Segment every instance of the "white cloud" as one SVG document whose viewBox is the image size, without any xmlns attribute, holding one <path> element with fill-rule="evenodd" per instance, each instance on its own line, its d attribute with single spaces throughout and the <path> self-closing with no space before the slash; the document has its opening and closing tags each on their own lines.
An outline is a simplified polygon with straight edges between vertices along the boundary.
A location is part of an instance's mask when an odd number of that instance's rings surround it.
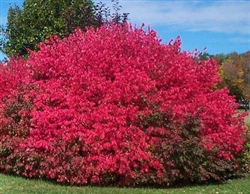
<svg viewBox="0 0 250 194">
<path fill-rule="evenodd" d="M 121 0 L 119 1 L 122 6 L 122 12 L 126 12 L 130 13 L 129 17 L 132 23 L 135 23 L 139 25 L 143 23 L 154 26 L 159 25 L 168 27 L 169 26 L 179 29 L 190 31 L 201 31 L 220 32 L 233 33 L 250 34 L 250 1 L 225 1 L 227 0 L 221 1 L 168 1 L 160 0 L 162 1 L 152 0 Z M 102 1 L 110 5 L 109 0 Z"/>
</svg>

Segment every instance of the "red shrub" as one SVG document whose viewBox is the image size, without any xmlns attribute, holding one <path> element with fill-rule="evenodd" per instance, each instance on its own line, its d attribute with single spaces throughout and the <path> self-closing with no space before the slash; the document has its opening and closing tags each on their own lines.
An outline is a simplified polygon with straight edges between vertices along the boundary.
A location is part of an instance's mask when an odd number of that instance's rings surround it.
<svg viewBox="0 0 250 194">
<path fill-rule="evenodd" d="M 0 93 L 1 101 L 1 137 L 9 140 L 1 140 L 0 147 L 1 167 L 2 171 L 15 173 L 28 177 L 42 177 L 56 180 L 60 182 L 74 184 L 114 184 L 118 185 L 161 184 L 171 184 L 180 181 L 207 181 L 213 179 L 219 180 L 235 173 L 239 166 L 239 157 L 244 143 L 243 134 L 245 130 L 242 116 L 235 116 L 236 104 L 226 89 L 214 90 L 215 86 L 220 80 L 217 72 L 218 68 L 215 60 L 201 61 L 197 60 L 196 53 L 180 52 L 180 38 L 166 45 L 162 45 L 153 29 L 146 32 L 141 28 L 132 28 L 128 23 L 123 26 L 104 26 L 96 30 L 90 29 L 84 34 L 79 30 L 62 41 L 55 37 L 40 45 L 40 51 L 32 52 L 28 60 L 11 61 L 7 66 L 2 66 L 0 74 L 1 89 Z"/>
</svg>

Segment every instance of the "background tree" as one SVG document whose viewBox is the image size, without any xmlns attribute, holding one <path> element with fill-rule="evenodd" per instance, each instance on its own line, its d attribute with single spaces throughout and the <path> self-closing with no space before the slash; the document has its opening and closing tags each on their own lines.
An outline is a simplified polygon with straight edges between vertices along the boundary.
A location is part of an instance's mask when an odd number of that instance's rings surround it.
<svg viewBox="0 0 250 194">
<path fill-rule="evenodd" d="M 229 55 L 230 54 L 225 54 L 222 53 L 213 55 L 211 56 L 216 59 L 221 66 L 223 62 L 227 59 L 228 59 Z"/>
<path fill-rule="evenodd" d="M 249 102 L 250 100 L 250 51 L 247 52 L 242 54 L 241 57 L 242 68 L 244 73 L 243 76 L 243 81 L 244 79 L 243 86 L 243 95 Z"/>
<path fill-rule="evenodd" d="M 228 86 L 229 89 L 231 94 L 236 96 L 237 100 L 242 98 L 248 101 L 250 101 L 250 52 L 248 52 L 241 54 L 235 52 L 230 54 L 226 56 L 224 61 L 222 61 L 222 65 L 221 68 L 224 85 Z"/>
<path fill-rule="evenodd" d="M 225 83 L 229 88 L 231 93 L 232 94 L 238 97 L 239 97 L 243 94 L 242 93 L 243 73 L 240 57 L 237 53 L 232 53 L 229 58 L 230 59 L 225 60 L 222 65 L 223 79 Z"/>
<path fill-rule="evenodd" d="M 127 20 L 128 13 L 119 14 L 119 12 L 121 7 L 118 0 L 112 0 L 115 13 L 111 15 L 110 8 L 104 4 L 100 3 L 96 5 L 90 0 L 24 0 L 23 9 L 17 6 L 11 7 L 8 13 L 8 20 L 6 28 L 2 27 L 1 32 L 5 37 L 1 39 L 0 46 L 1 51 L 9 57 L 19 55 L 25 57 L 28 53 L 27 48 L 33 50 L 37 50 L 37 44 L 44 41 L 52 35 L 56 35 L 62 38 L 67 36 L 71 33 L 78 27 L 84 30 L 88 26 L 99 27 L 104 23 L 112 20 L 118 24 Z"/>
<path fill-rule="evenodd" d="M 206 52 L 202 52 L 201 54 L 200 52 L 198 59 L 201 60 L 207 60 L 213 57 L 214 56 Z"/>
</svg>

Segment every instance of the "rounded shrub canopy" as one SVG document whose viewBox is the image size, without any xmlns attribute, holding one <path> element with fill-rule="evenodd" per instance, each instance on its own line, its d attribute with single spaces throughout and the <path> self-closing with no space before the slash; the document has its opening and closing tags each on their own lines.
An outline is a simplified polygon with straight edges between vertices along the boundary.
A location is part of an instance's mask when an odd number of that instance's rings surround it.
<svg viewBox="0 0 250 194">
<path fill-rule="evenodd" d="M 245 128 L 242 115 L 236 114 L 237 105 L 226 89 L 216 89 L 216 85 L 220 82 L 217 62 L 212 59 L 200 61 L 198 57 L 199 52 L 182 52 L 180 38 L 163 45 L 154 30 L 132 27 L 129 23 L 122 25 L 115 25 L 103 26 L 96 30 L 89 28 L 85 34 L 79 30 L 63 40 L 54 37 L 39 45 L 40 51 L 31 53 L 29 59 L 12 59 L 6 66 L 2 65 L 0 71 L 0 155 L 1 159 L 0 168 L 2 172 L 13 173 L 28 177 L 40 177 L 55 180 L 59 182 L 74 184 L 127 185 L 160 184 L 165 185 L 174 184 L 180 181 L 191 182 L 201 182 L 221 179 L 232 176 L 240 168 L 239 159 L 244 142 Z"/>
</svg>

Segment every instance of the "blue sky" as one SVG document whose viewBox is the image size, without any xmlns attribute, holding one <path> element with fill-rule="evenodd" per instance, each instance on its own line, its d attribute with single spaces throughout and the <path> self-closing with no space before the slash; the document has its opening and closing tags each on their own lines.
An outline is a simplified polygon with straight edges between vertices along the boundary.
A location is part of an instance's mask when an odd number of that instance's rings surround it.
<svg viewBox="0 0 250 194">
<path fill-rule="evenodd" d="M 225 54 L 230 53 L 235 51 L 239 53 L 250 51 L 250 1 L 246 0 L 181 0 L 119 0 L 120 4 L 122 8 L 121 12 L 129 12 L 129 22 L 139 27 L 140 27 L 143 22 L 146 26 L 150 25 L 152 29 L 156 30 L 163 43 L 168 43 L 170 40 L 180 36 L 182 40 L 182 50 L 186 50 L 191 51 L 195 49 L 202 51 L 206 47 L 206 52 L 213 54 L 223 53 Z M 23 0 L 0 0 L 0 25 L 5 25 L 7 21 L 7 13 L 10 6 L 16 4 L 22 6 Z M 103 3 L 111 6 L 111 0 L 102 0 Z M 5 56 L 0 53 L 0 60 Z M 95 4 L 101 0 L 94 0 Z"/>
</svg>

